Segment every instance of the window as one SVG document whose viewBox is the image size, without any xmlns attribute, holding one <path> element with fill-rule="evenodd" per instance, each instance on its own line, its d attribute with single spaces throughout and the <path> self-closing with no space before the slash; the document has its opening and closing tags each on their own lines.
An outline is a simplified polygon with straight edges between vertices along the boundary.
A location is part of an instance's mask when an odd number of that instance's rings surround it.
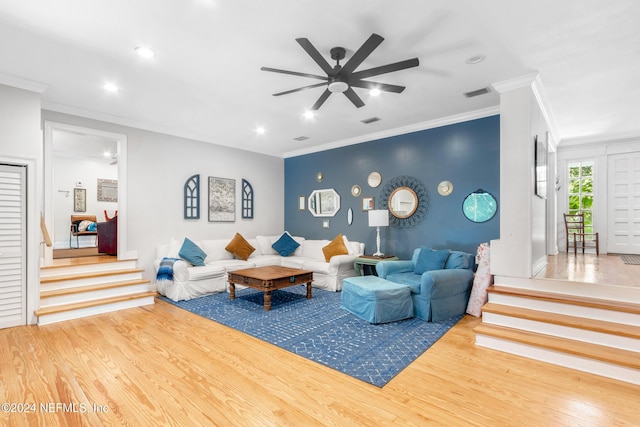
<svg viewBox="0 0 640 427">
<path fill-rule="evenodd" d="M 581 212 L 584 213 L 585 227 L 585 233 L 593 233 L 593 207 L 594 197 L 593 193 L 594 167 L 594 161 L 578 162 L 568 164 L 569 181 L 568 179 L 568 204 L 569 208 L 568 213 L 573 214 Z"/>
</svg>

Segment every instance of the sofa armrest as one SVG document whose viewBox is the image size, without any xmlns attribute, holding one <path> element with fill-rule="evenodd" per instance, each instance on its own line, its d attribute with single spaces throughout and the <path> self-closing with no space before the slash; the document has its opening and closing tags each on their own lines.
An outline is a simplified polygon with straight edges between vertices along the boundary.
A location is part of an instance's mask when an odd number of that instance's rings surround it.
<svg viewBox="0 0 640 427">
<path fill-rule="evenodd" d="M 376 264 L 376 271 L 379 277 L 386 278 L 390 274 L 395 273 L 410 272 L 414 271 L 414 263 L 410 260 L 396 260 L 392 261 L 381 261 Z"/>
<path fill-rule="evenodd" d="M 421 284 L 420 295 L 428 295 L 433 299 L 438 299 L 462 293 L 470 289 L 473 283 L 474 272 L 466 269 L 444 269 L 440 270 L 434 270 L 423 273 L 421 277 Z"/>
<path fill-rule="evenodd" d="M 335 266 L 337 267 L 344 264 L 350 264 L 352 265 L 356 257 L 357 256 L 353 255 L 344 254 L 342 255 L 335 255 L 330 258 L 329 263 L 331 266 Z"/>
</svg>

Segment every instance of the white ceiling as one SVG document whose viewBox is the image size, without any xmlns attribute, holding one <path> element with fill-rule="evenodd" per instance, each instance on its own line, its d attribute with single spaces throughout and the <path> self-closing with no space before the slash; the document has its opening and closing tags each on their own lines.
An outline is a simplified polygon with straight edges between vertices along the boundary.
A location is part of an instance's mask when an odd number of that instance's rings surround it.
<svg viewBox="0 0 640 427">
<path fill-rule="evenodd" d="M 467 99 L 461 94 L 538 71 L 554 118 L 554 136 L 567 143 L 640 136 L 640 29 L 640 3 L 636 0 L 549 0 L 528 1 L 496 0 L 349 0 L 306 1 L 302 0 L 135 0 L 22 0 L 0 2 L 0 82 L 29 86 L 29 81 L 47 85 L 42 95 L 44 108 L 284 157 L 446 122 L 451 116 L 468 117 L 496 114 L 500 96 L 495 92 Z M 271 94 L 319 82 L 308 78 L 260 71 L 263 66 L 316 74 L 323 73 L 294 39 L 304 36 L 333 64 L 328 51 L 334 46 L 346 47 L 348 59 L 373 32 L 386 39 L 356 70 L 360 70 L 418 57 L 421 66 L 372 78 L 379 82 L 407 86 L 402 94 L 386 93 L 371 99 L 364 89 L 355 89 L 367 105 L 357 110 L 342 94 L 333 94 L 310 121 L 302 117 L 325 89 L 317 88 L 278 97 Z M 133 49 L 141 44 L 153 48 L 158 55 L 150 60 L 137 57 Z M 106 93 L 101 86 L 110 81 L 121 87 L 118 93 Z M 464 63 L 468 58 L 481 54 L 487 59 L 475 66 Z M 375 116 L 381 120 L 365 126 L 361 121 Z M 265 126 L 266 134 L 256 135 L 256 126 Z M 294 141 L 298 136 L 310 137 L 306 141 Z"/>
</svg>

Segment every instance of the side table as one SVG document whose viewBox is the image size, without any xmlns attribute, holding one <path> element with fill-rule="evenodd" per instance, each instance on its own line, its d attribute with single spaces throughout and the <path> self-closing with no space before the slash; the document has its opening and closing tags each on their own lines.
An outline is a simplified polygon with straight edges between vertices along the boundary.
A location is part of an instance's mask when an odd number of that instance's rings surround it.
<svg viewBox="0 0 640 427">
<path fill-rule="evenodd" d="M 354 268 L 358 276 L 369 275 L 377 275 L 375 268 L 375 265 L 380 261 L 400 260 L 397 256 L 389 255 L 378 256 L 368 255 L 362 255 L 354 260 Z"/>
</svg>

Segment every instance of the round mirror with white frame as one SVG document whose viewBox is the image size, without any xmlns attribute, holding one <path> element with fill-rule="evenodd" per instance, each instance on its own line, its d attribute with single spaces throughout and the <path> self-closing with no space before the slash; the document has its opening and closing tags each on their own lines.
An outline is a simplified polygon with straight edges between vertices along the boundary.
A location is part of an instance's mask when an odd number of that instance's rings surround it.
<svg viewBox="0 0 640 427">
<path fill-rule="evenodd" d="M 375 188 L 379 186 L 382 180 L 381 175 L 379 172 L 372 172 L 368 175 L 367 182 L 370 187 Z"/>
<path fill-rule="evenodd" d="M 391 214 L 398 218 L 407 218 L 414 214 L 418 205 L 418 198 L 414 190 L 408 187 L 398 187 L 390 195 L 388 203 Z"/>
<path fill-rule="evenodd" d="M 320 190 L 314 190 L 310 195 L 308 199 L 308 209 L 314 217 L 334 217 L 340 208 L 340 195 L 333 189 L 322 189 Z"/>
</svg>

